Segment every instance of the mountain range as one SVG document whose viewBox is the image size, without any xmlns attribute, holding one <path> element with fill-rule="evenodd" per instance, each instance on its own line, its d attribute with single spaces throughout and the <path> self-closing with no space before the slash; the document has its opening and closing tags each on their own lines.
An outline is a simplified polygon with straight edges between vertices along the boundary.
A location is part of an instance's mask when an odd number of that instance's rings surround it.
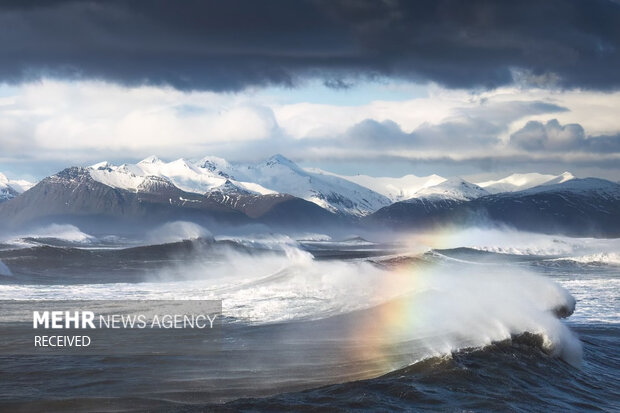
<svg viewBox="0 0 620 413">
<path fill-rule="evenodd" d="M 565 173 L 555 176 L 536 173 L 518 174 L 513 174 L 502 179 L 476 183 L 490 193 L 511 192 L 528 189 L 536 186 L 553 184 L 565 182 L 575 178 L 570 172 L 563 172 Z"/>
<path fill-rule="evenodd" d="M 421 197 L 395 203 L 381 209 L 364 219 L 369 225 L 404 229 L 409 228 L 420 228 L 441 225 L 468 225 L 494 223 L 528 231 L 577 236 L 620 237 L 620 184 L 597 178 L 574 179 L 557 183 L 554 178 L 545 184 L 518 191 L 484 195 L 469 199 L 442 198 L 436 199 Z"/>
<path fill-rule="evenodd" d="M 265 161 L 254 164 L 232 164 L 223 159 L 215 157 L 207 157 L 193 163 L 182 158 L 167 164 L 153 155 L 136 164 L 126 164 L 119 166 L 114 166 L 105 162 L 91 166 L 88 170 L 93 179 L 111 187 L 136 192 L 145 179 L 155 176 L 166 180 L 178 188 L 186 192 L 205 194 L 215 191 L 235 194 L 244 193 L 258 196 L 262 195 L 287 194 L 312 202 L 331 212 L 347 215 L 360 216 L 369 214 L 391 203 L 388 198 L 365 187 L 336 176 L 317 173 L 305 170 L 281 155 L 275 155 Z"/>
<path fill-rule="evenodd" d="M 472 183 L 457 177 L 447 179 L 437 175 L 422 177 L 407 175 L 400 178 L 379 178 L 362 175 L 344 176 L 317 169 L 303 168 L 279 154 L 258 163 L 232 163 L 217 157 L 206 157 L 196 161 L 181 159 L 170 162 L 151 156 L 135 164 L 113 165 L 104 161 L 88 167 L 71 167 L 42 180 L 34 186 L 24 181 L 10 181 L 0 174 L 0 226 L 12 227 L 52 222 L 64 222 L 101 228 L 121 227 L 127 230 L 142 225 L 182 219 L 200 222 L 210 226 L 264 224 L 277 227 L 316 228 L 320 226 L 359 226 L 386 229 L 426 228 L 438 225 L 500 224 L 533 231 L 577 235 L 620 236 L 620 184 L 596 178 L 579 179 L 567 172 L 560 175 L 514 174 L 499 180 Z"/>
<path fill-rule="evenodd" d="M 0 173 L 0 202 L 8 200 L 13 198 L 17 196 L 27 190 L 31 188 L 34 184 L 24 180 L 9 180 L 4 174 Z"/>
</svg>

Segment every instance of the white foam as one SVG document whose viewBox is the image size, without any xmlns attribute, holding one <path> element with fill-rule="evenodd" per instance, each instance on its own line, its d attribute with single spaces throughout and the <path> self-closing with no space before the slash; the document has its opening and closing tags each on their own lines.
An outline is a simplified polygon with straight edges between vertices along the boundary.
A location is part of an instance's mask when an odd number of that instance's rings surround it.
<svg viewBox="0 0 620 413">
<path fill-rule="evenodd" d="M 573 257 L 563 258 L 563 259 L 579 263 L 586 264 L 601 264 L 616 265 L 620 265 L 620 254 L 611 252 L 602 252 L 600 253 L 590 254 L 586 255 Z"/>
<path fill-rule="evenodd" d="M 447 231 L 443 233 L 421 233 L 408 236 L 406 242 L 411 248 L 419 250 L 421 246 L 436 249 L 446 249 L 464 247 L 491 252 L 519 255 L 555 256 L 570 257 L 576 257 L 600 254 L 609 254 L 610 262 L 620 249 L 620 239 L 575 238 L 564 236 L 533 233 L 506 228 L 468 228 L 464 229 Z"/>
<path fill-rule="evenodd" d="M 89 243 L 95 240 L 94 236 L 82 232 L 77 226 L 66 224 L 51 224 L 51 225 L 20 233 L 11 235 L 9 239 L 38 238 L 51 238 L 69 242 L 82 243 Z"/>
<path fill-rule="evenodd" d="M 304 233 L 302 234 L 298 234 L 295 238 L 300 241 L 305 241 L 324 242 L 331 241 L 332 237 L 326 234 L 314 233 Z"/>
<path fill-rule="evenodd" d="M 364 261 L 315 260 L 284 237 L 285 242 L 278 243 L 275 239 L 261 241 L 280 253 L 255 256 L 233 251 L 228 252 L 221 262 L 199 262 L 161 270 L 151 281 L 137 284 L 43 285 L 0 285 L 0 299 L 222 299 L 225 314 L 252 325 L 296 320 L 325 319 L 331 316 L 381 306 L 369 312 L 386 326 L 386 332 L 375 336 L 352 337 L 351 340 L 390 340 L 394 343 L 404 343 L 402 349 L 417 358 L 440 354 L 465 347 L 480 347 L 527 331 L 544 335 L 547 349 L 576 365 L 581 357 L 580 344 L 570 331 L 551 311 L 557 308 L 574 306 L 574 300 L 566 290 L 548 278 L 536 275 L 514 268 L 488 267 L 482 272 L 475 266 L 440 266 L 424 269 L 389 270 Z M 390 317 L 380 321 L 385 312 L 381 305 L 391 306 Z M 366 322 L 354 320 L 354 330 L 365 328 Z M 390 325 L 392 317 L 400 320 L 395 329 Z"/>
<path fill-rule="evenodd" d="M 602 323 L 607 324 L 620 323 L 620 308 L 618 305 L 618 291 L 620 291 L 620 278 L 606 277 L 604 278 L 595 278 L 573 279 L 561 280 L 562 285 L 566 287 L 576 299 L 578 303 L 575 313 L 569 320 L 576 323 Z"/>
</svg>

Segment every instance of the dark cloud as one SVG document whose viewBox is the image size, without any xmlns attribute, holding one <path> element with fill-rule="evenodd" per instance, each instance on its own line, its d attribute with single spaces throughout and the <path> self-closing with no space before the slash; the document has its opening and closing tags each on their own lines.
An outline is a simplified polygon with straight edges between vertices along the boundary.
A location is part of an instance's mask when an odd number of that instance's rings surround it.
<svg viewBox="0 0 620 413">
<path fill-rule="evenodd" d="M 618 134 L 609 136 L 605 135 L 587 139 L 586 142 L 588 147 L 592 152 L 607 153 L 620 153 L 620 133 Z"/>
<path fill-rule="evenodd" d="M 290 0 L 165 1 L 157 0 L 25 1 L 3 1 L 0 8 L 0 80 L 18 82 L 46 75 L 67 78 L 99 78 L 126 84 L 167 84 L 182 89 L 236 90 L 249 86 L 274 84 L 294 86 L 303 78 L 321 78 L 330 87 L 343 88 L 360 78 L 391 77 L 422 81 L 435 81 L 449 87 L 493 87 L 517 81 L 544 86 L 577 87 L 607 90 L 620 88 L 620 4 L 606 0 L 531 0 L 511 1 L 465 0 L 414 1 Z"/>
<path fill-rule="evenodd" d="M 511 135 L 510 141 L 514 145 L 527 150 L 540 150 L 544 149 L 555 150 L 571 150 L 579 148 L 585 140 L 585 133 L 583 127 L 578 124 L 569 124 L 562 126 L 556 119 L 552 119 L 545 124 L 537 121 L 529 121 L 523 128 Z"/>
<path fill-rule="evenodd" d="M 399 125 L 390 120 L 379 122 L 372 119 L 367 119 L 355 125 L 348 129 L 340 143 L 344 145 L 354 145 L 358 147 L 385 149 L 455 150 L 481 148 L 498 143 L 498 136 L 505 127 L 483 119 L 464 118 L 456 120 L 443 122 L 437 125 L 423 124 L 410 133 L 404 132 Z"/>
<path fill-rule="evenodd" d="M 410 133 L 404 132 L 398 124 L 391 120 L 379 121 L 372 119 L 367 119 L 349 128 L 338 143 L 341 145 L 362 148 L 423 150 L 421 149 L 440 150 L 448 147 L 459 148 L 492 144 L 497 142 L 496 136 L 497 128 L 488 122 L 477 120 L 469 120 L 462 122 L 445 122 L 438 125 L 423 125 Z"/>
<path fill-rule="evenodd" d="M 538 151 L 565 152 L 572 151 L 606 153 L 616 153 L 620 152 L 620 135 L 610 136 L 606 136 L 586 137 L 584 129 L 580 124 L 573 124 L 561 125 L 556 119 L 552 119 L 544 124 L 537 121 L 530 121 L 523 128 L 511 135 L 510 142 L 513 145 L 531 151 Z"/>
</svg>

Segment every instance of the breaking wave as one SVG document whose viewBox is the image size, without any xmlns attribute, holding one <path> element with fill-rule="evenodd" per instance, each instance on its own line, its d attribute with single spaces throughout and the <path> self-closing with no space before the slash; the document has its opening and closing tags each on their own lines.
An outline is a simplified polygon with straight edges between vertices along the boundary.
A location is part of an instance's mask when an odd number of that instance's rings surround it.
<svg viewBox="0 0 620 413">
<path fill-rule="evenodd" d="M 563 236 L 532 233 L 509 229 L 468 228 L 463 230 L 449 231 L 444 234 L 430 233 L 423 233 L 410 236 L 406 240 L 410 246 L 419 248 L 423 245 L 431 249 L 469 248 L 481 251 L 514 255 L 551 256 L 559 257 L 564 256 L 583 256 L 601 253 L 618 253 L 620 249 L 620 239 L 575 238 Z"/>
<path fill-rule="evenodd" d="M 620 253 L 608 253 L 604 252 L 606 253 L 601 253 L 585 255 L 581 256 L 564 258 L 554 259 L 557 261 L 570 261 L 582 264 L 604 264 L 609 265 L 620 266 Z"/>
<path fill-rule="evenodd" d="M 28 240 L 34 241 L 43 240 L 56 240 L 71 243 L 76 243 L 87 244 L 97 240 L 94 236 L 84 233 L 77 226 L 66 224 L 53 224 L 38 228 L 22 233 L 12 234 L 4 239 L 7 241 L 12 241 L 12 242 Z"/>
<path fill-rule="evenodd" d="M 177 221 L 148 234 L 151 245 L 125 243 L 115 248 L 103 248 L 97 243 L 81 246 L 55 244 L 0 251 L 0 258 L 10 265 L 14 277 L 0 277 L 0 299 L 221 299 L 226 323 L 223 350 L 199 359 L 188 359 L 175 364 L 170 376 L 152 372 L 153 366 L 132 359 L 138 367 L 129 373 L 151 378 L 148 393 L 139 395 L 150 403 L 170 402 L 170 410 L 180 403 L 197 403 L 194 391 L 189 395 L 188 386 L 198 386 L 206 411 L 211 404 L 239 398 L 227 407 L 243 409 L 245 398 L 287 393 L 253 402 L 258 406 L 297 409 L 315 395 L 318 408 L 321 400 L 344 401 L 370 397 L 375 407 L 382 406 L 387 410 L 408 410 L 415 399 L 415 406 L 457 411 L 445 402 L 478 392 L 471 402 L 490 401 L 488 411 L 510 410 L 516 401 L 530 400 L 522 410 L 542 410 L 538 400 L 515 394 L 502 405 L 495 383 L 502 382 L 501 388 L 521 388 L 524 395 L 533 394 L 556 380 L 557 404 L 544 406 L 551 412 L 570 405 L 578 409 L 584 400 L 606 400 L 615 386 L 589 380 L 586 396 L 573 396 L 583 390 L 583 376 L 609 378 L 607 364 L 612 358 L 617 338 L 618 240 L 572 238 L 481 230 L 460 234 L 432 234 L 428 237 L 411 236 L 411 247 L 377 243 L 356 237 L 336 240 L 318 235 L 294 237 L 278 234 L 210 236 L 204 228 Z M 122 383 L 106 365 L 122 361 L 107 358 L 98 361 L 97 371 L 107 371 L 109 381 Z M 135 410 L 136 393 L 129 394 L 125 404 Z M 479 405 L 470 404 L 471 410 L 486 410 Z M 48 395 L 58 389 L 47 386 Z M 289 393 L 310 388 L 316 388 L 302 393 Z M 355 405 L 339 404 L 344 410 Z M 583 337 L 584 346 L 573 331 Z M 72 372 L 64 380 L 73 380 Z"/>
<path fill-rule="evenodd" d="M 363 260 L 317 260 L 309 253 L 300 249 L 288 238 L 264 238 L 258 242 L 276 253 L 248 254 L 242 250 L 224 249 L 219 259 L 185 261 L 155 271 L 147 282 L 74 285 L 0 285 L 0 298 L 81 299 L 222 299 L 225 314 L 237 322 L 249 326 L 294 323 L 304 335 L 319 336 L 319 331 L 329 331 L 337 325 L 336 330 L 348 332 L 347 337 L 337 337 L 343 343 L 353 343 L 368 352 L 382 353 L 381 346 L 396 346 L 399 357 L 382 373 L 415 361 L 469 347 L 482 347 L 527 332 L 538 334 L 544 338 L 544 346 L 550 353 L 577 365 L 581 359 L 580 342 L 558 318 L 558 314 L 567 315 L 573 312 L 576 302 L 567 291 L 552 280 L 517 268 L 485 267 L 484 271 L 458 262 L 421 266 L 397 266 L 378 264 Z M 383 360 L 386 354 L 374 354 L 376 360 Z M 325 343 L 333 343 L 334 337 L 325 337 Z"/>
</svg>

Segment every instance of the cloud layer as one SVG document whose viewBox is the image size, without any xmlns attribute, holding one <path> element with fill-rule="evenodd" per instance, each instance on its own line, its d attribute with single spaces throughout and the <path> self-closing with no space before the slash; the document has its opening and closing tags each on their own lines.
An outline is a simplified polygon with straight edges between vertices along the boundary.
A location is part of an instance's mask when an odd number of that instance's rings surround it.
<svg viewBox="0 0 620 413">
<path fill-rule="evenodd" d="M 52 76 L 67 79 L 99 79 L 126 85 L 170 85 L 178 89 L 223 91 L 243 89 L 250 86 L 279 85 L 294 86 L 308 78 L 319 78 L 329 87 L 346 88 L 358 80 L 382 77 L 398 78 L 419 82 L 433 81 L 450 88 L 491 88 L 515 82 L 531 85 L 608 90 L 620 88 L 620 4 L 607 0 L 523 0 L 519 1 L 459 0 L 420 1 L 276 0 L 264 2 L 249 0 L 172 2 L 160 0 L 92 0 L 87 2 L 48 0 L 2 2 L 0 8 L 0 81 L 19 82 Z"/>
<path fill-rule="evenodd" d="M 620 153 L 620 134 L 613 136 L 607 136 L 587 137 L 584 128 L 579 124 L 573 124 L 561 125 L 557 119 L 552 119 L 545 123 L 537 121 L 530 121 L 521 129 L 511 135 L 510 142 L 517 147 L 530 151 L 564 152 L 569 151 L 593 152 L 606 153 Z"/>
<path fill-rule="evenodd" d="M 430 87 L 427 96 L 401 101 L 376 101 L 352 106 L 300 103 L 282 103 L 268 94 L 246 93 L 183 92 L 175 89 L 147 86 L 128 88 L 102 82 L 66 82 L 45 80 L 10 89 L 0 89 L 0 171 L 23 170 L 39 178 L 69 165 L 86 165 L 104 160 L 118 162 L 139 160 L 153 153 L 169 161 L 180 157 L 197 158 L 211 154 L 235 160 L 255 160 L 279 153 L 310 165 L 331 161 L 335 172 L 389 175 L 444 173 L 453 175 L 505 169 L 559 173 L 568 169 L 577 174 L 590 167 L 584 174 L 614 177 L 620 172 L 620 118 L 614 117 L 620 100 L 620 93 L 569 91 L 551 94 L 538 90 L 500 89 L 478 93 Z M 437 167 L 442 165 L 455 166 L 448 171 Z M 583 102 L 596 102 L 595 106 Z"/>
</svg>

